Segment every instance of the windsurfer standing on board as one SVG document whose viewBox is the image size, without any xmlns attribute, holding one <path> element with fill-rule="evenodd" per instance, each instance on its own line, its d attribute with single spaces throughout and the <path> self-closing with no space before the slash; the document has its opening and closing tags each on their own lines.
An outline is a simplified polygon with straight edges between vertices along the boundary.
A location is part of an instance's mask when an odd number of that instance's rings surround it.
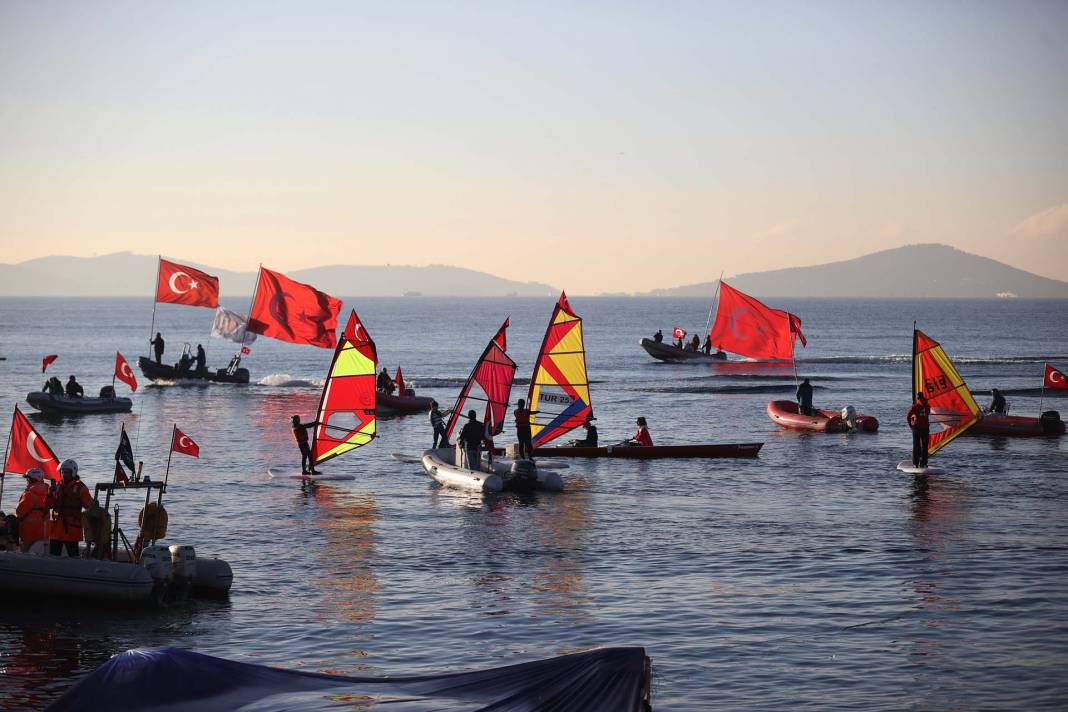
<svg viewBox="0 0 1068 712">
<path fill-rule="evenodd" d="M 930 408 L 923 392 L 918 392 L 914 403 L 907 414 L 907 421 L 912 430 L 913 438 L 913 453 L 912 462 L 915 467 L 927 467 L 928 461 L 929 425 Z"/>
<path fill-rule="evenodd" d="M 307 431 L 317 426 L 319 422 L 314 422 L 302 424 L 299 415 L 292 415 L 292 429 L 301 454 L 301 466 L 302 474 L 321 474 L 314 469 L 314 463 L 309 445 L 308 436 Z"/>
</svg>

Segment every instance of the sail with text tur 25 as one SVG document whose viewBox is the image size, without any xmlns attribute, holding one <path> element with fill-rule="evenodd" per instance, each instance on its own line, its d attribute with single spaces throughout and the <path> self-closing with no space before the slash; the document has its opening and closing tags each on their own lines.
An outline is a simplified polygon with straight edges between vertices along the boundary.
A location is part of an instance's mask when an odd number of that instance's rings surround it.
<svg viewBox="0 0 1068 712">
<path fill-rule="evenodd" d="M 451 439 L 458 424 L 472 408 L 480 414 L 486 427 L 486 436 L 491 437 L 502 432 L 516 366 L 515 362 L 504 352 L 505 334 L 508 323 L 507 319 L 495 336 L 491 339 L 466 382 L 455 404 L 447 426 L 447 436 Z"/>
<path fill-rule="evenodd" d="M 319 464 L 367 444 L 375 437 L 376 429 L 376 348 L 353 309 L 348 323 L 336 346 L 333 358 L 323 390 L 312 445 L 314 463 Z"/>
<path fill-rule="evenodd" d="M 914 329 L 913 366 L 913 395 L 922 391 L 927 398 L 931 411 L 931 430 L 927 455 L 932 455 L 964 432 L 980 419 L 981 412 L 966 384 L 940 345 L 921 331 Z"/>
<path fill-rule="evenodd" d="M 563 291 L 551 317 L 534 369 L 528 394 L 528 407 L 531 411 L 531 427 L 532 441 L 535 446 L 542 446 L 578 427 L 592 414 L 581 318 L 575 315 Z"/>
</svg>

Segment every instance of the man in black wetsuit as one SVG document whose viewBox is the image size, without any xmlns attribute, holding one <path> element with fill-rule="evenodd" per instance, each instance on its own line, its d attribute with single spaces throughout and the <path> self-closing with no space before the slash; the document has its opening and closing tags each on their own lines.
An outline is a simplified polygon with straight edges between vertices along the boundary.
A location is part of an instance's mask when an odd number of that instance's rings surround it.
<svg viewBox="0 0 1068 712">
<path fill-rule="evenodd" d="M 206 354 L 204 349 L 201 344 L 198 343 L 196 357 L 196 370 L 200 373 L 204 373 L 206 370 Z"/>
<path fill-rule="evenodd" d="M 307 431 L 317 426 L 318 422 L 313 422 L 305 424 L 301 423 L 299 415 L 292 415 L 292 429 L 301 454 L 301 462 L 302 474 L 320 474 L 314 468 L 313 458 L 310 449 Z"/>
<path fill-rule="evenodd" d="M 480 450 L 483 443 L 487 441 L 484 424 L 477 420 L 477 412 L 471 409 L 468 413 L 469 422 L 464 425 L 460 432 L 459 441 L 466 455 L 468 469 L 481 470 L 480 461 Z"/>
<path fill-rule="evenodd" d="M 653 338 L 654 342 L 659 344 L 663 342 L 663 335 L 662 330 L 658 329 Z"/>
<path fill-rule="evenodd" d="M 800 413 L 804 415 L 813 415 L 813 410 L 812 402 L 813 396 L 813 388 L 808 377 L 798 387 L 796 393 Z"/>
<path fill-rule="evenodd" d="M 709 334 L 706 338 L 702 347 L 702 350 L 705 355 L 711 355 L 712 347 L 713 347 L 710 336 Z"/>
<path fill-rule="evenodd" d="M 159 332 L 157 332 L 154 339 L 150 340 L 150 345 L 153 346 L 156 363 L 161 365 L 162 356 L 164 352 L 165 344 L 164 340 Z"/>
<path fill-rule="evenodd" d="M 1007 411 L 1007 403 L 1005 398 L 997 388 L 992 389 L 992 401 L 988 412 L 998 414 L 1005 414 Z"/>
<path fill-rule="evenodd" d="M 82 386 L 76 382 L 75 376 L 71 375 L 66 386 L 66 396 L 74 398 L 82 398 L 84 393 Z"/>
<path fill-rule="evenodd" d="M 575 447 L 597 447 L 598 441 L 598 437 L 597 428 L 592 423 L 596 418 L 591 415 L 587 417 L 582 426 L 586 430 L 584 439 L 575 441 L 574 444 Z"/>
</svg>

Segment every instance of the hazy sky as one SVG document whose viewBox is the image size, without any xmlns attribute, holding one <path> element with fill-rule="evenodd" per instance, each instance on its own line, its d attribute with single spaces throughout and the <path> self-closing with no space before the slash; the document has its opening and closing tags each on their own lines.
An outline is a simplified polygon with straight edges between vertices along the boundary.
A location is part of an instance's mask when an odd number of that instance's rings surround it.
<svg viewBox="0 0 1068 712">
<path fill-rule="evenodd" d="M 1068 280 L 1068 2 L 895 1 L 875 2 L 353 2 L 66 2 L 1 0 L 0 13 L 0 261 L 15 262 L 50 254 L 92 255 L 123 250 L 168 254 L 231 269 L 252 269 L 261 261 L 281 270 L 328 264 L 456 264 L 516 279 L 546 281 L 577 293 L 644 289 L 715 279 L 718 275 L 824 262 L 914 242 L 943 242 L 1055 278 Z"/>
</svg>

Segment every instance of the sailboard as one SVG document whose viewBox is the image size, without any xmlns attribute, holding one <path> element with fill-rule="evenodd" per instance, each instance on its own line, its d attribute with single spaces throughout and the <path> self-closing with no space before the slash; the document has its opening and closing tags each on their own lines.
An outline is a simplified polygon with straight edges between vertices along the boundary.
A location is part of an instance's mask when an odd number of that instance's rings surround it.
<svg viewBox="0 0 1068 712">
<path fill-rule="evenodd" d="M 926 396 L 931 412 L 930 420 L 931 430 L 928 446 L 928 457 L 932 456 L 962 434 L 981 418 L 981 411 L 965 382 L 940 344 L 918 329 L 914 329 L 913 350 L 912 396 L 922 391 Z M 933 473 L 933 468 L 918 468 L 910 460 L 899 463 L 898 469 L 915 474 Z"/>
<path fill-rule="evenodd" d="M 543 446 L 582 425 L 592 413 L 581 317 L 575 314 L 568 302 L 565 292 L 561 292 L 560 298 L 553 311 L 534 368 L 528 393 L 528 407 L 532 412 L 530 418 L 532 442 L 535 447 Z"/>
<path fill-rule="evenodd" d="M 468 410 L 482 411 L 487 437 L 492 437 L 502 432 L 516 366 L 515 362 L 506 353 L 506 330 L 509 323 L 507 319 L 487 345 L 467 380 L 455 403 L 446 429 L 447 437 L 451 440 L 460 418 L 465 418 Z"/>
</svg>

